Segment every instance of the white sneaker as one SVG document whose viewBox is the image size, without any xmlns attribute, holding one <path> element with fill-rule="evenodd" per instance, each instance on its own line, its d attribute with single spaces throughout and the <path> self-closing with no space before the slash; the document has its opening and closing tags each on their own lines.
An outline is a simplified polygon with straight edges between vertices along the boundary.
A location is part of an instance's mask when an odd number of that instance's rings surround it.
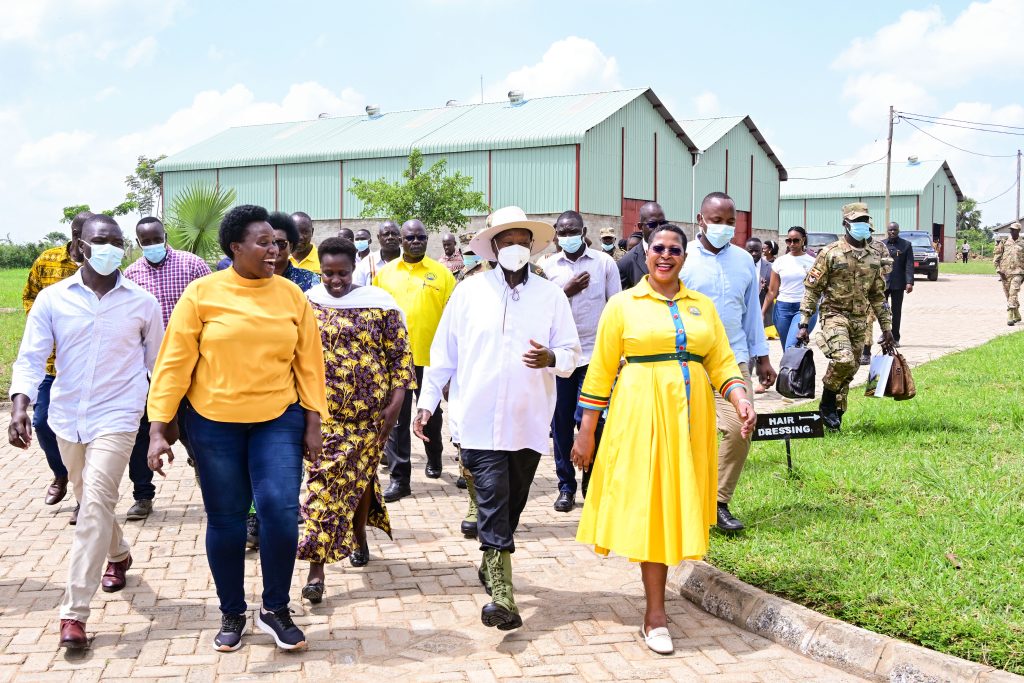
<svg viewBox="0 0 1024 683">
<path fill-rule="evenodd" d="M 656 653 L 664 655 L 672 654 L 674 650 L 673 642 L 667 627 L 661 627 L 655 628 L 648 634 L 642 624 L 641 633 L 649 649 Z"/>
</svg>

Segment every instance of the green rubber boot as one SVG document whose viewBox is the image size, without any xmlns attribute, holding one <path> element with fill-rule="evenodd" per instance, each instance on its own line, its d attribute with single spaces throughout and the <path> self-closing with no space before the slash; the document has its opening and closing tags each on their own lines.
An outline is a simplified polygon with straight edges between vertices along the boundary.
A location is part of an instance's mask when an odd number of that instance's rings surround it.
<svg viewBox="0 0 1024 683">
<path fill-rule="evenodd" d="M 469 498 L 469 506 L 465 517 L 461 524 L 460 530 L 466 538 L 476 538 L 478 530 L 478 509 L 476 499 L 476 492 L 474 480 L 470 472 L 465 468 L 460 465 L 461 473 L 466 481 Z"/>
<path fill-rule="evenodd" d="M 478 570 L 478 579 L 488 595 L 492 594 L 489 578 L 487 574 L 487 551 L 484 551 L 479 569 Z"/>
<path fill-rule="evenodd" d="M 506 631 L 521 627 L 523 623 L 514 599 L 511 572 L 511 553 L 507 551 L 500 551 L 489 549 L 484 552 L 485 573 L 491 588 L 492 602 L 482 607 L 481 618 L 483 625 Z"/>
</svg>

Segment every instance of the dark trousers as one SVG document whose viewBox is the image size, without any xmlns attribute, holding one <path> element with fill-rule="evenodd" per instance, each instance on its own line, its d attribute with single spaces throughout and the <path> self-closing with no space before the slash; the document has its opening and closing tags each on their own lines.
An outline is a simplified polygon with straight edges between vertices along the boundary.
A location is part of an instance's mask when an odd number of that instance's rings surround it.
<svg viewBox="0 0 1024 683">
<path fill-rule="evenodd" d="M 143 414 L 128 465 L 129 477 L 133 485 L 133 496 L 135 500 L 154 500 L 156 488 L 153 483 L 154 473 L 149 467 L 147 458 L 150 443 L 149 432 L 150 425 L 147 415 Z"/>
<path fill-rule="evenodd" d="M 414 395 L 417 400 L 421 391 L 417 389 L 413 391 L 407 391 L 398 420 L 385 445 L 385 451 L 392 481 L 396 481 L 405 485 L 409 485 L 411 472 L 411 425 L 414 406 Z M 443 449 L 442 436 L 443 413 L 440 405 L 433 413 L 424 431 L 430 442 L 424 442 L 428 466 L 442 469 L 442 453 Z M 418 387 L 422 386 L 424 367 L 415 365 L 414 369 Z"/>
<path fill-rule="evenodd" d="M 492 549 L 515 552 L 514 536 L 522 512 L 528 500 L 531 485 L 540 460 L 540 453 L 527 449 L 516 451 L 501 451 L 462 449 L 461 453 L 462 463 L 472 474 L 475 486 L 478 511 L 478 534 L 481 550 Z"/>
<path fill-rule="evenodd" d="M 207 517 L 206 552 L 223 614 L 244 614 L 247 608 L 245 597 L 245 563 L 246 519 L 254 496 L 260 512 L 260 558 L 263 580 L 262 606 L 271 612 L 287 606 L 298 541 L 297 515 L 303 456 L 304 411 L 297 402 L 275 419 L 259 423 L 228 423 L 209 420 L 187 405 L 182 408 L 182 414 L 196 462 Z"/>
<path fill-rule="evenodd" d="M 885 292 L 886 298 L 890 306 L 892 317 L 892 333 L 895 341 L 900 342 L 900 328 L 902 312 L 902 308 L 905 291 L 904 289 L 890 289 Z"/>
<path fill-rule="evenodd" d="M 576 429 L 580 423 L 583 409 L 578 408 L 578 398 L 589 366 L 577 367 L 572 375 L 566 378 L 556 377 L 556 406 L 552 421 L 552 431 L 554 446 L 554 456 L 557 479 L 560 493 L 567 493 L 575 495 L 577 489 L 576 472 L 571 460 L 571 452 Z M 599 446 L 605 418 L 600 417 L 595 434 L 595 446 Z M 590 469 L 584 471 L 582 479 L 583 494 L 586 495 L 593 464 Z"/>
<path fill-rule="evenodd" d="M 968 252 L 962 252 L 962 260 L 965 265 L 968 261 L 969 252 L 968 254 Z"/>
<path fill-rule="evenodd" d="M 51 388 L 56 376 L 46 375 L 39 386 L 36 402 L 33 409 L 32 425 L 40 446 L 44 452 L 47 463 L 55 478 L 68 478 L 68 472 L 61 458 L 56 436 L 47 422 Z"/>
</svg>

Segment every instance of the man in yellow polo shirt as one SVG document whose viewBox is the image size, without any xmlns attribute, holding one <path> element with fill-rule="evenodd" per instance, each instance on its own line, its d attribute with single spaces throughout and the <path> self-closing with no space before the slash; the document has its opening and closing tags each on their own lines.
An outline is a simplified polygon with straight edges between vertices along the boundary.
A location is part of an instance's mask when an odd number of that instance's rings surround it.
<svg viewBox="0 0 1024 683">
<path fill-rule="evenodd" d="M 317 249 L 312 240 L 314 231 L 313 222 L 311 218 L 307 213 L 299 211 L 290 215 L 299 233 L 299 240 L 293 250 L 289 259 L 295 267 L 311 271 L 319 275 L 321 270 Z"/>
<path fill-rule="evenodd" d="M 414 219 L 402 224 L 402 258 L 392 261 L 377 273 L 373 280 L 373 284 L 384 289 L 392 295 L 405 314 L 418 387 L 422 384 L 424 368 L 430 364 L 430 348 L 443 311 L 456 285 L 455 278 L 446 266 L 426 256 L 428 235 L 423 223 Z M 384 493 L 385 502 L 394 502 L 411 494 L 410 482 L 411 468 L 411 413 L 414 395 L 419 396 L 419 389 L 407 393 L 398 421 L 389 438 L 385 448 L 392 481 Z M 440 408 L 431 417 L 424 431 L 429 439 L 425 444 L 427 459 L 425 473 L 428 478 L 440 478 L 442 469 L 442 422 Z"/>
</svg>

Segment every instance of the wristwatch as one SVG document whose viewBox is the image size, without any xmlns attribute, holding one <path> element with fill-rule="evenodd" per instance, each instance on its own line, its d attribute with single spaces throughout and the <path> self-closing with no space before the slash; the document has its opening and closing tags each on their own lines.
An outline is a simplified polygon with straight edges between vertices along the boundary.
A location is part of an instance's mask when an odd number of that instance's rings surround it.
<svg viewBox="0 0 1024 683">
<path fill-rule="evenodd" d="M 809 327 L 808 323 L 802 323 L 802 322 L 798 324 L 798 329 L 808 329 Z"/>
</svg>

